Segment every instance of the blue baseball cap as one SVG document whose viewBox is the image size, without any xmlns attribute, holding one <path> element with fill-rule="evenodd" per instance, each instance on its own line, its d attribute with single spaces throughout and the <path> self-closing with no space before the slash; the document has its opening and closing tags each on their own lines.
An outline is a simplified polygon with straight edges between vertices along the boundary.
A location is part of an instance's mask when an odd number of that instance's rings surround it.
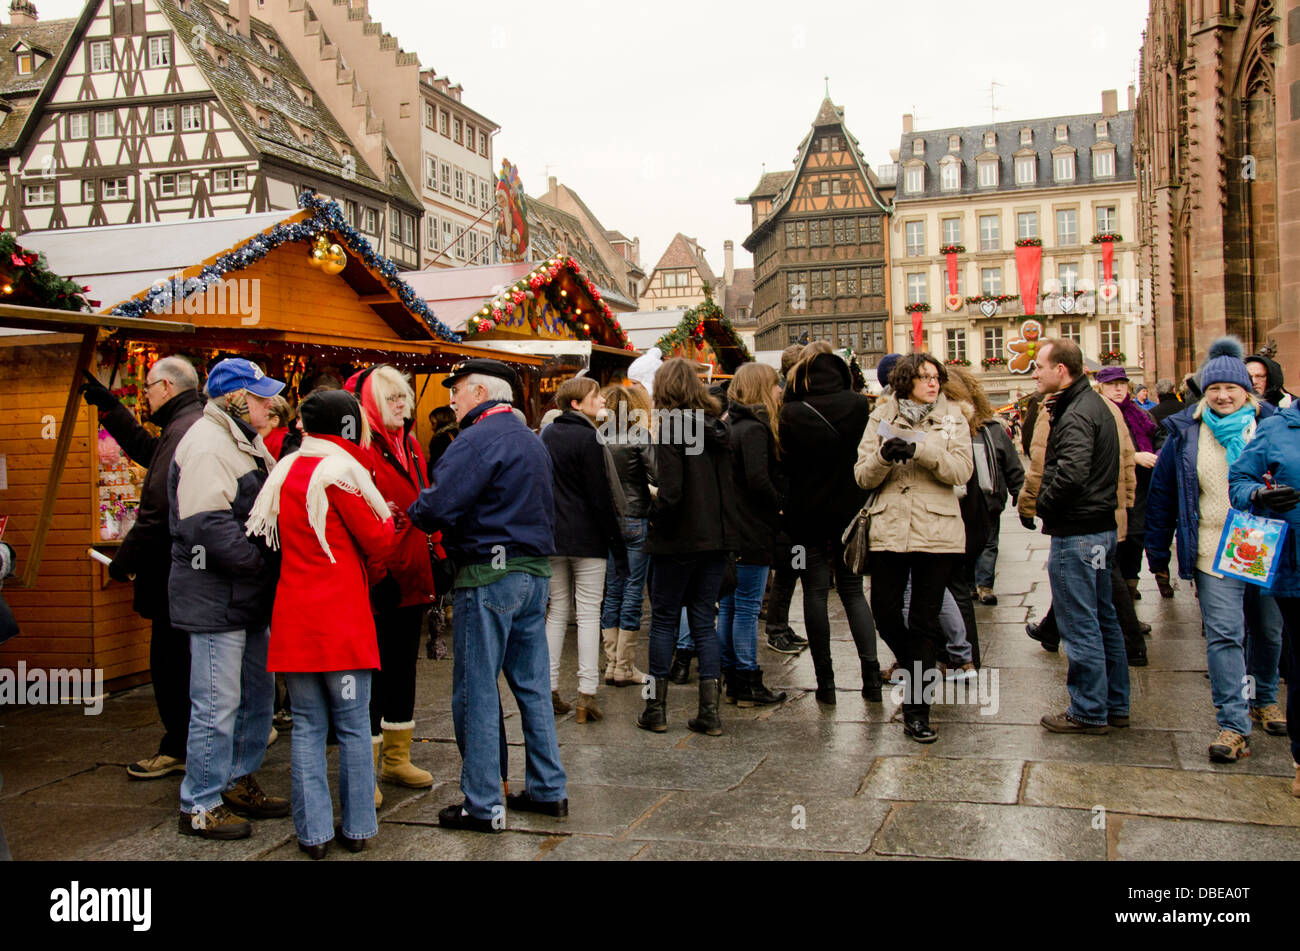
<svg viewBox="0 0 1300 951">
<path fill-rule="evenodd" d="M 218 397 L 237 390 L 243 389 L 260 397 L 270 397 L 278 395 L 284 388 L 284 383 L 266 376 L 258 365 L 248 360 L 237 358 L 227 358 L 214 365 L 208 376 L 206 388 L 208 397 Z"/>
</svg>

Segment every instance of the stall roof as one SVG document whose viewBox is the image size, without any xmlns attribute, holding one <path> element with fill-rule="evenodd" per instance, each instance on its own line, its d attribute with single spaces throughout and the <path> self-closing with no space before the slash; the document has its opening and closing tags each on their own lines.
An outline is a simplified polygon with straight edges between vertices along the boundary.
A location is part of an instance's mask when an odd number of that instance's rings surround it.
<svg viewBox="0 0 1300 951">
<path fill-rule="evenodd" d="M 537 266 L 534 261 L 405 272 L 401 275 L 417 292 L 421 297 L 435 305 L 440 318 L 453 330 L 459 333 L 464 331 L 468 319 L 501 290 L 526 276 Z"/>
</svg>

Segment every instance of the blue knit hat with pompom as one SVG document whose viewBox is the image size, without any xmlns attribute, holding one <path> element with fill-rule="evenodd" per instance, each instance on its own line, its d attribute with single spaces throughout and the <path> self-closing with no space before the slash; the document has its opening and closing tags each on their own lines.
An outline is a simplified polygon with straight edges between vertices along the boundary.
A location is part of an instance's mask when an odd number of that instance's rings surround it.
<svg viewBox="0 0 1300 951">
<path fill-rule="evenodd" d="M 1243 360 L 1244 349 L 1240 340 L 1232 335 L 1216 339 L 1210 346 L 1208 359 L 1201 369 L 1199 382 L 1202 392 L 1217 383 L 1229 383 L 1239 385 L 1249 393 L 1253 391 L 1253 385 L 1247 368 Z"/>
</svg>

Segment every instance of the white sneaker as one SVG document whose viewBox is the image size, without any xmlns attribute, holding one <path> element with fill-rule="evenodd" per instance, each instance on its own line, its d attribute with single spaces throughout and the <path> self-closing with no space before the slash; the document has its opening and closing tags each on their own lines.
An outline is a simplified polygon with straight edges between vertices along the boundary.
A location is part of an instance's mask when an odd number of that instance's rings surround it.
<svg viewBox="0 0 1300 951">
<path fill-rule="evenodd" d="M 977 678 L 977 672 L 973 663 L 967 663 L 959 667 L 952 667 L 947 670 L 946 679 L 950 681 L 967 680 L 971 680 Z"/>
</svg>

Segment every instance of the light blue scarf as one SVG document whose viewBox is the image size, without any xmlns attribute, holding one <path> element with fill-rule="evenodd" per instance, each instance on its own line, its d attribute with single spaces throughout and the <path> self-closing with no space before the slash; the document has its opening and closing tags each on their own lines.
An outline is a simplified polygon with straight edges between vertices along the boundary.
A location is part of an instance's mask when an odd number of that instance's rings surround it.
<svg viewBox="0 0 1300 951">
<path fill-rule="evenodd" d="M 1256 410 L 1247 404 L 1239 410 L 1226 416 L 1220 416 L 1207 406 L 1202 416 L 1202 422 L 1207 425 L 1218 442 L 1224 447 L 1228 464 L 1233 464 L 1243 452 L 1246 444 L 1245 430 L 1256 420 Z"/>
</svg>

